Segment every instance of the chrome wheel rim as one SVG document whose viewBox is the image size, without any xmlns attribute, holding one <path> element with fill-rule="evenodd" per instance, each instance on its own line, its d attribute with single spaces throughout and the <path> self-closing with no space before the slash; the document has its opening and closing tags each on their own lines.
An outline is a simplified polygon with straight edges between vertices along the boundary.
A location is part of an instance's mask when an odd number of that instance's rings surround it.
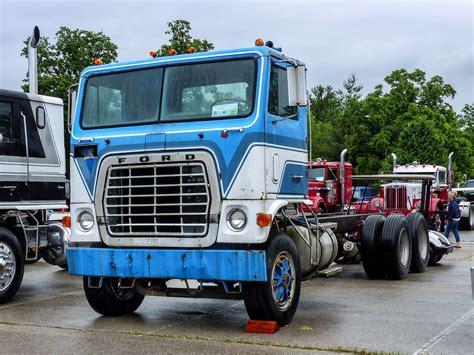
<svg viewBox="0 0 474 355">
<path fill-rule="evenodd" d="M 13 280 L 16 273 L 16 259 L 12 248 L 7 244 L 3 242 L 0 242 L 0 292 L 5 290 L 9 287 Z"/>
<path fill-rule="evenodd" d="M 428 233 L 425 226 L 421 225 L 418 232 L 418 244 L 420 252 L 421 257 L 422 259 L 426 259 L 428 254 L 428 236 L 427 238 Z"/>
<path fill-rule="evenodd" d="M 410 240 L 408 231 L 404 228 L 403 228 L 399 236 L 399 243 L 400 261 L 403 266 L 407 266 L 408 264 L 410 253 Z"/>
<path fill-rule="evenodd" d="M 272 294 L 275 304 L 282 310 L 286 310 L 291 306 L 295 291 L 295 266 L 292 256 L 285 251 L 282 251 L 275 259 L 272 271 Z"/>
</svg>

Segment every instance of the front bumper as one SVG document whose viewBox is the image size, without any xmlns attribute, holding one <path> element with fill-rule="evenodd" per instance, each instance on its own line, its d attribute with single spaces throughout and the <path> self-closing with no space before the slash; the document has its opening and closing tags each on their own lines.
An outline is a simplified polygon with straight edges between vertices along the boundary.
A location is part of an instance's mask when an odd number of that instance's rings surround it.
<svg viewBox="0 0 474 355">
<path fill-rule="evenodd" d="M 67 249 L 68 269 L 71 274 L 85 276 L 121 277 L 136 278 L 193 279 L 208 281 L 267 281 L 266 258 L 265 251 L 247 250 L 213 250 L 203 249 L 197 250 L 175 249 L 128 249 L 106 248 L 87 248 L 71 247 Z"/>
</svg>

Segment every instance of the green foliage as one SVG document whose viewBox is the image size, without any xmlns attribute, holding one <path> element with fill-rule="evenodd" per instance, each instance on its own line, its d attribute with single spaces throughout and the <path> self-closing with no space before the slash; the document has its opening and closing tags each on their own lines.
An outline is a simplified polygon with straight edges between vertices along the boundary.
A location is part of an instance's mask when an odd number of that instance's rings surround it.
<svg viewBox="0 0 474 355">
<path fill-rule="evenodd" d="M 395 152 L 400 163 L 410 163 L 415 160 L 424 163 L 434 163 L 446 166 L 449 152 L 455 152 L 453 167 L 458 178 L 464 173 L 474 177 L 474 104 L 465 106 L 461 115 L 457 115 L 447 100 L 453 98 L 456 93 L 452 86 L 444 82 L 442 77 L 437 76 L 427 79 L 425 73 L 418 69 L 411 72 L 401 69 L 394 71 L 384 79 L 385 83 L 377 85 L 365 98 L 361 98 L 362 85 L 357 84 L 356 78 L 353 74 L 344 82 L 342 91 L 336 91 L 331 87 L 316 86 L 312 90 L 313 142 L 313 151 L 322 154 L 312 154 L 331 160 L 338 159 L 340 150 L 348 148 L 349 153 L 348 158 L 354 164 L 355 172 L 359 174 L 369 174 L 391 171 L 392 163 L 390 153 Z"/>
<path fill-rule="evenodd" d="M 169 31 L 168 29 L 164 34 L 170 35 L 169 44 L 163 44 L 157 52 L 158 56 L 169 56 L 168 51 L 173 48 L 176 52 L 176 54 L 186 54 L 189 47 L 193 47 L 197 52 L 206 52 L 214 49 L 214 45 L 210 42 L 204 39 L 204 40 L 192 38 L 190 34 L 191 28 L 191 23 L 185 20 L 176 20 L 172 22 L 168 22 Z"/>
</svg>

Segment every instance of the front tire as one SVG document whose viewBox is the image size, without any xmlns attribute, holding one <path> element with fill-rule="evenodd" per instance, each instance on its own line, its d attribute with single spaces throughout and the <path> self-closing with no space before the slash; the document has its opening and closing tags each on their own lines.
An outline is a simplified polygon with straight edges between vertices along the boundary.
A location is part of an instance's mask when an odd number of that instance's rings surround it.
<svg viewBox="0 0 474 355">
<path fill-rule="evenodd" d="M 10 301 L 16 294 L 21 284 L 24 273 L 24 256 L 23 251 L 15 235 L 8 229 L 0 227 L 0 304 Z"/>
<path fill-rule="evenodd" d="M 407 218 L 410 234 L 412 242 L 412 253 L 410 271 L 418 273 L 424 272 L 428 263 L 428 260 L 430 256 L 429 247 L 429 241 L 428 228 L 427 223 L 424 217 L 421 213 L 410 213 Z"/>
<path fill-rule="evenodd" d="M 98 313 L 105 316 L 118 316 L 130 314 L 137 310 L 143 301 L 144 296 L 140 294 L 133 288 L 126 288 L 122 289 L 118 287 L 118 278 L 111 278 L 107 277 L 103 279 L 102 287 L 98 288 L 89 288 L 89 276 L 83 276 L 83 284 L 86 297 L 91 307 Z"/>
<path fill-rule="evenodd" d="M 474 230 L 474 205 L 471 205 L 469 209 L 468 217 L 462 218 L 461 217 L 460 226 L 461 229 L 471 231 L 469 230 Z"/>
<path fill-rule="evenodd" d="M 251 319 L 258 320 L 272 320 L 277 322 L 281 326 L 288 324 L 295 314 L 299 300 L 301 288 L 301 270 L 300 261 L 296 246 L 292 239 L 285 234 L 278 232 L 270 234 L 270 240 L 266 250 L 267 282 L 247 282 L 243 284 L 243 290 L 245 306 L 248 314 Z"/>
<path fill-rule="evenodd" d="M 392 279 L 399 280 L 404 278 L 407 276 L 411 263 L 412 245 L 407 221 L 404 215 L 400 214 L 393 214 L 388 216 L 383 227 L 382 234 L 382 247 L 384 254 L 384 258 L 385 270 L 388 277 Z"/>
</svg>

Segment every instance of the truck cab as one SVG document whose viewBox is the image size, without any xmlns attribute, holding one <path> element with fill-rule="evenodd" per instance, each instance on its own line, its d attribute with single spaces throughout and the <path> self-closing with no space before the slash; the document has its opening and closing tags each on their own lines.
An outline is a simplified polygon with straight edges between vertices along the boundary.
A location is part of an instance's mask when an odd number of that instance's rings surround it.
<svg viewBox="0 0 474 355">
<path fill-rule="evenodd" d="M 344 162 L 343 176 L 341 176 L 341 168 L 342 164 L 339 162 L 328 162 L 324 160 L 318 159 L 314 162 L 308 164 L 308 182 L 309 198 L 312 202 L 311 209 L 318 213 L 335 212 L 342 211 L 344 205 L 348 205 L 351 203 L 352 189 L 352 180 L 348 178 L 352 173 L 352 163 Z M 345 185 L 341 184 L 341 179 L 345 181 Z M 342 192 L 343 185 L 345 192 L 344 196 Z M 340 203 L 342 198 L 344 198 L 344 203 Z"/>
<path fill-rule="evenodd" d="M 162 57 L 132 62 L 88 67 L 81 74 L 71 137 L 71 182 L 74 187 L 71 198 L 72 245 L 68 250 L 69 271 L 73 274 L 84 276 L 85 291 L 90 304 L 99 313 L 107 315 L 133 312 L 147 294 L 182 294 L 181 290 L 169 289 L 167 282 L 171 279 L 197 280 L 203 292 L 205 282 L 213 282 L 223 297 L 238 296 L 245 298 L 249 316 L 260 317 L 265 303 L 277 302 L 265 316 L 286 324 L 293 316 L 299 294 L 295 273 L 299 262 L 288 250 L 275 256 L 275 249 L 287 244 L 290 237 L 280 235 L 275 225 L 284 208 L 305 202 L 308 196 L 307 165 L 307 111 L 304 64 L 274 48 L 270 43 L 250 48 Z M 272 298 L 254 296 L 261 287 L 268 296 L 275 267 L 286 277 L 285 286 Z M 116 297 L 113 290 L 121 290 L 127 298 Z"/>
</svg>

